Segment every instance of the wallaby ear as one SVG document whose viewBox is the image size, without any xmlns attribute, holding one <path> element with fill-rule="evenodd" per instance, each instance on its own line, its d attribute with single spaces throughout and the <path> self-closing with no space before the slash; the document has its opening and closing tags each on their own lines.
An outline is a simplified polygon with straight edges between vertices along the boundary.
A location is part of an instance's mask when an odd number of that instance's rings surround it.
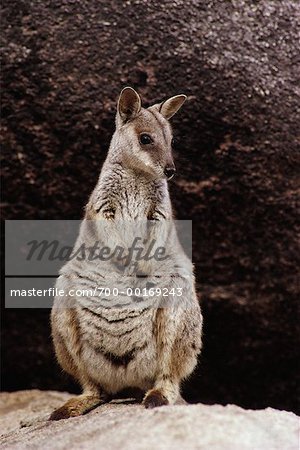
<svg viewBox="0 0 300 450">
<path fill-rule="evenodd" d="M 182 94 L 181 94 L 170 98 L 159 105 L 159 112 L 168 120 L 179 110 L 187 98 L 187 96 Z"/>
<path fill-rule="evenodd" d="M 140 112 L 141 108 L 141 100 L 139 95 L 133 88 L 129 87 L 125 87 L 121 92 L 118 102 L 118 112 L 123 122 L 127 122 L 128 120 L 132 119 Z"/>
</svg>

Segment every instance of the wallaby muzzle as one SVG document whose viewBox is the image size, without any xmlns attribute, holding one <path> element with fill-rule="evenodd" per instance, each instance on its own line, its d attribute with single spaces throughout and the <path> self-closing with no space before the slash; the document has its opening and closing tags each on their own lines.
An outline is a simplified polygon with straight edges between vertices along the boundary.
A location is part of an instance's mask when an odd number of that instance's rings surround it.
<svg viewBox="0 0 300 450">
<path fill-rule="evenodd" d="M 164 171 L 164 173 L 168 180 L 172 179 L 176 172 L 175 166 L 167 166 Z"/>
</svg>

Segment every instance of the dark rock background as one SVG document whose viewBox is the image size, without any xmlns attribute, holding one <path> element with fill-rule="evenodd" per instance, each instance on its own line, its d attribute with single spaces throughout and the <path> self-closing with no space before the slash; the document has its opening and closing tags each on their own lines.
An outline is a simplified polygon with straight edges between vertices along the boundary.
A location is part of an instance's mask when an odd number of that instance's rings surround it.
<svg viewBox="0 0 300 450">
<path fill-rule="evenodd" d="M 129 84 L 138 90 L 147 104 L 181 92 L 187 93 L 190 100 L 173 120 L 178 143 L 176 148 L 178 176 L 171 184 L 171 192 L 178 219 L 193 219 L 194 259 L 205 321 L 203 352 L 198 371 L 185 385 L 184 396 L 191 401 L 235 403 L 244 407 L 261 408 L 268 406 L 291 410 L 297 410 L 297 298 L 300 288 L 297 276 L 299 219 L 297 205 L 299 198 L 299 29 L 300 6 L 297 0 L 226 1 L 200 0 L 127 0 L 45 0 L 37 2 L 2 0 L 2 128 L 3 218 L 10 219 L 76 219 L 82 216 L 83 208 L 96 181 L 113 131 L 116 99 L 122 87 Z M 63 377 L 54 362 L 48 322 L 49 311 L 29 310 L 4 310 L 2 316 L 3 344 L 2 363 L 2 387 L 7 390 L 30 388 L 77 390 L 67 377 Z"/>
</svg>

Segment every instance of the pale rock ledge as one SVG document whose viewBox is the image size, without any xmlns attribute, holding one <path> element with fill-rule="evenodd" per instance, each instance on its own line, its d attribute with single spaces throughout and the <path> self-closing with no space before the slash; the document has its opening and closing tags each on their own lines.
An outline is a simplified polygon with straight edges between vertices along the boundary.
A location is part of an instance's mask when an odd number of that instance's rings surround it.
<svg viewBox="0 0 300 450">
<path fill-rule="evenodd" d="M 141 405 L 126 403 L 111 403 L 99 407 L 85 416 L 54 422 L 44 420 L 55 407 L 59 406 L 72 395 L 63 392 L 31 390 L 0 394 L 0 407 L 1 415 L 0 422 L 1 436 L 0 441 L 2 449 L 49 449 L 54 450 L 67 449 L 144 450 L 156 449 L 171 450 L 181 449 L 188 450 L 277 450 L 298 450 L 299 419 L 294 413 L 269 408 L 262 410 L 246 410 L 234 405 L 184 405 L 166 406 L 151 410 L 145 410 Z"/>
</svg>

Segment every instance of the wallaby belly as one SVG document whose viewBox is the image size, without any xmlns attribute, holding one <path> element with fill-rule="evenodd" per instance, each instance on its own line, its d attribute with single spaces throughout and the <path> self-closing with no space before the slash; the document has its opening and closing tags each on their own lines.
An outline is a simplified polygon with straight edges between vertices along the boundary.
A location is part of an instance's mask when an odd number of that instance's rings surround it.
<svg viewBox="0 0 300 450">
<path fill-rule="evenodd" d="M 155 310 L 148 308 L 144 310 L 110 310 L 108 317 L 103 309 L 99 308 L 93 311 L 89 309 L 80 307 L 78 311 L 78 315 L 82 338 L 82 361 L 89 376 L 109 393 L 115 393 L 127 387 L 137 387 L 143 389 L 148 389 L 153 381 L 156 369 L 156 345 L 153 332 L 153 327 Z"/>
<path fill-rule="evenodd" d="M 70 303 L 64 302 L 60 298 L 56 298 L 52 313 L 52 325 L 55 334 L 56 327 L 60 329 L 60 335 L 76 364 L 76 351 L 80 352 L 80 370 L 108 393 L 115 393 L 127 387 L 135 387 L 145 390 L 149 389 L 154 380 L 156 369 L 156 342 L 154 334 L 154 326 L 156 310 L 152 305 L 124 309 L 124 307 L 99 306 L 98 299 L 72 297 Z M 69 316 L 76 314 L 76 331 L 80 345 L 80 350 L 75 350 L 76 346 L 71 344 L 75 332 L 73 318 L 71 327 Z M 76 286 L 62 275 L 57 282 L 57 288 Z M 82 282 L 77 285 L 82 287 Z"/>
</svg>

